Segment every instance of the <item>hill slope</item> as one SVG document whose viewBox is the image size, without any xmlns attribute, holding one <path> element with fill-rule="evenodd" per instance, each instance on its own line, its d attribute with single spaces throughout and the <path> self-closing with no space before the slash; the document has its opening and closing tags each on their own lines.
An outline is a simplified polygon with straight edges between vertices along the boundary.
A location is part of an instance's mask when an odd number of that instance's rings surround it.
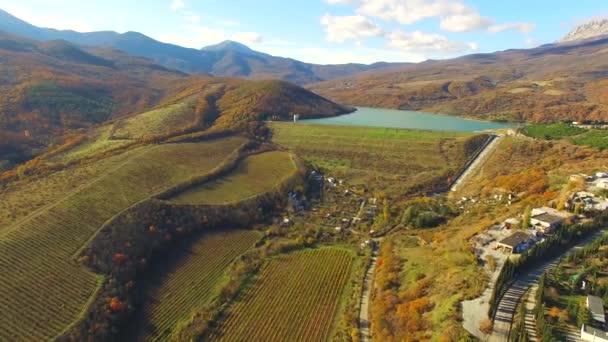
<svg viewBox="0 0 608 342">
<path fill-rule="evenodd" d="M 164 68 L 148 60 L 130 56 L 109 48 L 94 48 L 84 49 L 63 41 L 38 42 L 0 32 L 0 137 L 0 172 L 39 154 L 49 145 L 62 143 L 56 138 L 112 120 L 111 131 L 78 131 L 85 134 L 88 142 L 100 135 L 113 141 L 135 140 L 149 136 L 163 135 L 181 130 L 191 132 L 208 129 L 213 126 L 216 131 L 231 129 L 251 132 L 257 121 L 275 116 L 286 118 L 291 114 L 313 117 L 342 114 L 349 110 L 297 86 L 281 81 L 251 81 L 195 76 Z M 117 145 L 108 141 L 104 146 L 108 148 Z M 133 118 L 138 112 L 147 114 Z M 89 146 L 94 150 L 101 146 Z"/>
<path fill-rule="evenodd" d="M 486 54 L 476 54 L 448 60 L 425 62 L 380 72 L 368 72 L 358 76 L 311 85 L 310 89 L 331 99 L 354 105 L 420 110 L 490 119 L 509 120 L 522 120 L 540 122 L 563 120 L 608 120 L 608 72 L 608 37 L 601 37 L 596 39 L 545 45 L 527 50 L 510 50 Z"/>
<path fill-rule="evenodd" d="M 149 58 L 164 66 L 190 73 L 210 74 L 216 76 L 237 77 L 255 79 L 282 79 L 298 84 L 304 84 L 353 75 L 359 72 L 364 71 L 385 68 L 388 64 L 378 63 L 370 65 L 356 64 L 332 65 L 318 65 L 306 63 L 287 58 L 277 57 L 252 50 L 241 44 L 229 41 L 199 50 L 182 47 L 157 41 L 140 33 L 134 32 L 127 32 L 123 34 L 109 31 L 82 33 L 68 30 L 59 30 L 37 27 L 19 19 L 0 9 L 0 30 L 42 41 L 62 39 L 79 45 L 99 47 L 111 47 L 125 52 L 132 55 Z"/>
</svg>

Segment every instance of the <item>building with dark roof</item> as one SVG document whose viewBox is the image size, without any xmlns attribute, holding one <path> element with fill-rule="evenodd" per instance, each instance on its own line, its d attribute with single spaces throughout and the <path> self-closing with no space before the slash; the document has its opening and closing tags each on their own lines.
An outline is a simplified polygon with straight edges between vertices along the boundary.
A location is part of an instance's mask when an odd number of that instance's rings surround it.
<svg viewBox="0 0 608 342">
<path fill-rule="evenodd" d="M 543 213 L 532 217 L 530 220 L 531 225 L 534 226 L 537 231 L 544 233 L 550 233 L 560 226 L 565 221 L 565 217 L 555 215 L 550 213 Z"/>
<path fill-rule="evenodd" d="M 497 247 L 502 248 L 507 251 L 515 254 L 519 254 L 530 248 L 534 243 L 534 238 L 530 235 L 524 232 L 520 231 L 516 231 L 511 235 L 498 242 Z"/>
</svg>

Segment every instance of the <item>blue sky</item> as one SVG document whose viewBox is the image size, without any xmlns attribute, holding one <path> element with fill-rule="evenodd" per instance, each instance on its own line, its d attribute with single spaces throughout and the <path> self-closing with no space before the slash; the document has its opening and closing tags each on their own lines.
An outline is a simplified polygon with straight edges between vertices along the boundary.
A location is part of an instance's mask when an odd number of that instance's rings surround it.
<svg viewBox="0 0 608 342">
<path fill-rule="evenodd" d="M 228 39 L 237 40 L 263 52 L 322 64 L 355 62 L 370 63 L 378 61 L 415 62 L 431 58 L 446 58 L 477 52 L 489 52 L 514 48 L 523 48 L 556 41 L 575 26 L 592 18 L 608 17 L 608 0 L 512 0 L 508 1 L 486 0 L 215 0 L 114 0 L 94 1 L 72 0 L 0 0 L 0 7 L 18 17 L 39 26 L 83 31 L 113 30 L 118 32 L 137 31 L 159 40 L 184 46 L 198 48 Z"/>
</svg>

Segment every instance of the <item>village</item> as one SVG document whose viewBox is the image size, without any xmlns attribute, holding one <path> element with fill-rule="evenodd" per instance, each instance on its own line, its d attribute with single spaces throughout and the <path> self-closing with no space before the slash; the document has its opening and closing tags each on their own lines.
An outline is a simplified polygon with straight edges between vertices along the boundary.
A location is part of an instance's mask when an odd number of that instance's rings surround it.
<svg viewBox="0 0 608 342">
<path fill-rule="evenodd" d="M 486 265 L 492 281 L 496 280 L 502 266 L 508 259 L 515 261 L 524 253 L 554 234 L 565 225 L 590 221 L 593 214 L 608 210 L 608 172 L 598 172 L 593 175 L 577 174 L 571 175 L 569 181 L 584 185 L 584 190 L 572 191 L 559 209 L 548 206 L 528 208 L 518 216 L 508 218 L 489 227 L 484 231 L 472 237 L 470 241 L 479 261 Z M 580 326 L 580 339 L 584 341 L 608 341 L 608 327 L 605 320 L 603 299 L 592 296 L 588 296 L 585 303 L 593 318 L 593 324 Z M 518 199 L 513 194 L 506 195 L 495 195 L 492 200 L 510 205 Z M 463 198 L 459 203 L 463 208 L 470 202 L 475 202 L 475 199 Z M 486 292 L 485 297 L 476 301 L 486 301 L 491 290 Z"/>
</svg>

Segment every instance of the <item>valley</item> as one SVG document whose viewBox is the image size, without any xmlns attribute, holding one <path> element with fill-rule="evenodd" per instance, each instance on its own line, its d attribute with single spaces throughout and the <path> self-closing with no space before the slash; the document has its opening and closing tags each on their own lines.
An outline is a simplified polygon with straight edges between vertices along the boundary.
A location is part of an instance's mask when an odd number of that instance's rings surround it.
<svg viewBox="0 0 608 342">
<path fill-rule="evenodd" d="M 608 21 L 596 20 L 577 27 L 560 40 L 535 47 L 469 54 L 478 44 L 449 40 L 466 30 L 454 22 L 472 15 L 488 40 L 495 34 L 529 34 L 535 25 L 476 16 L 476 9 L 461 3 L 425 0 L 406 10 L 450 32 L 450 38 L 418 31 L 385 31 L 391 19 L 396 27 L 412 17 L 381 15 L 366 2 L 327 1 L 324 6 L 358 6 L 348 18 L 326 14 L 320 19 L 327 36 L 321 46 L 344 44 L 354 49 L 332 57 L 353 58 L 360 52 L 385 53 L 386 49 L 421 44 L 419 56 L 436 56 L 428 50 L 450 49 L 449 57 L 399 63 L 314 64 L 261 52 L 230 39 L 250 38 L 256 46 L 277 46 L 305 55 L 324 51 L 276 39 L 267 43 L 255 32 L 245 32 L 247 23 L 224 22 L 221 31 L 202 27 L 223 19 L 195 15 L 193 2 L 173 2 L 166 18 L 183 20 L 181 29 L 197 32 L 193 44 L 211 39 L 224 42 L 197 48 L 182 47 L 136 32 L 58 30 L 30 24 L 0 9 L 0 341 L 434 341 L 449 342 L 529 340 L 568 340 L 591 324 L 580 301 L 583 295 L 594 294 L 608 304 L 604 270 L 605 236 L 585 247 L 604 232 L 608 220 L 608 35 Z M 387 40 L 384 48 L 358 49 L 369 40 Z M 530 285 L 538 286 L 540 295 L 525 294 Z M 567 254 L 554 270 L 545 266 Z"/>
</svg>

